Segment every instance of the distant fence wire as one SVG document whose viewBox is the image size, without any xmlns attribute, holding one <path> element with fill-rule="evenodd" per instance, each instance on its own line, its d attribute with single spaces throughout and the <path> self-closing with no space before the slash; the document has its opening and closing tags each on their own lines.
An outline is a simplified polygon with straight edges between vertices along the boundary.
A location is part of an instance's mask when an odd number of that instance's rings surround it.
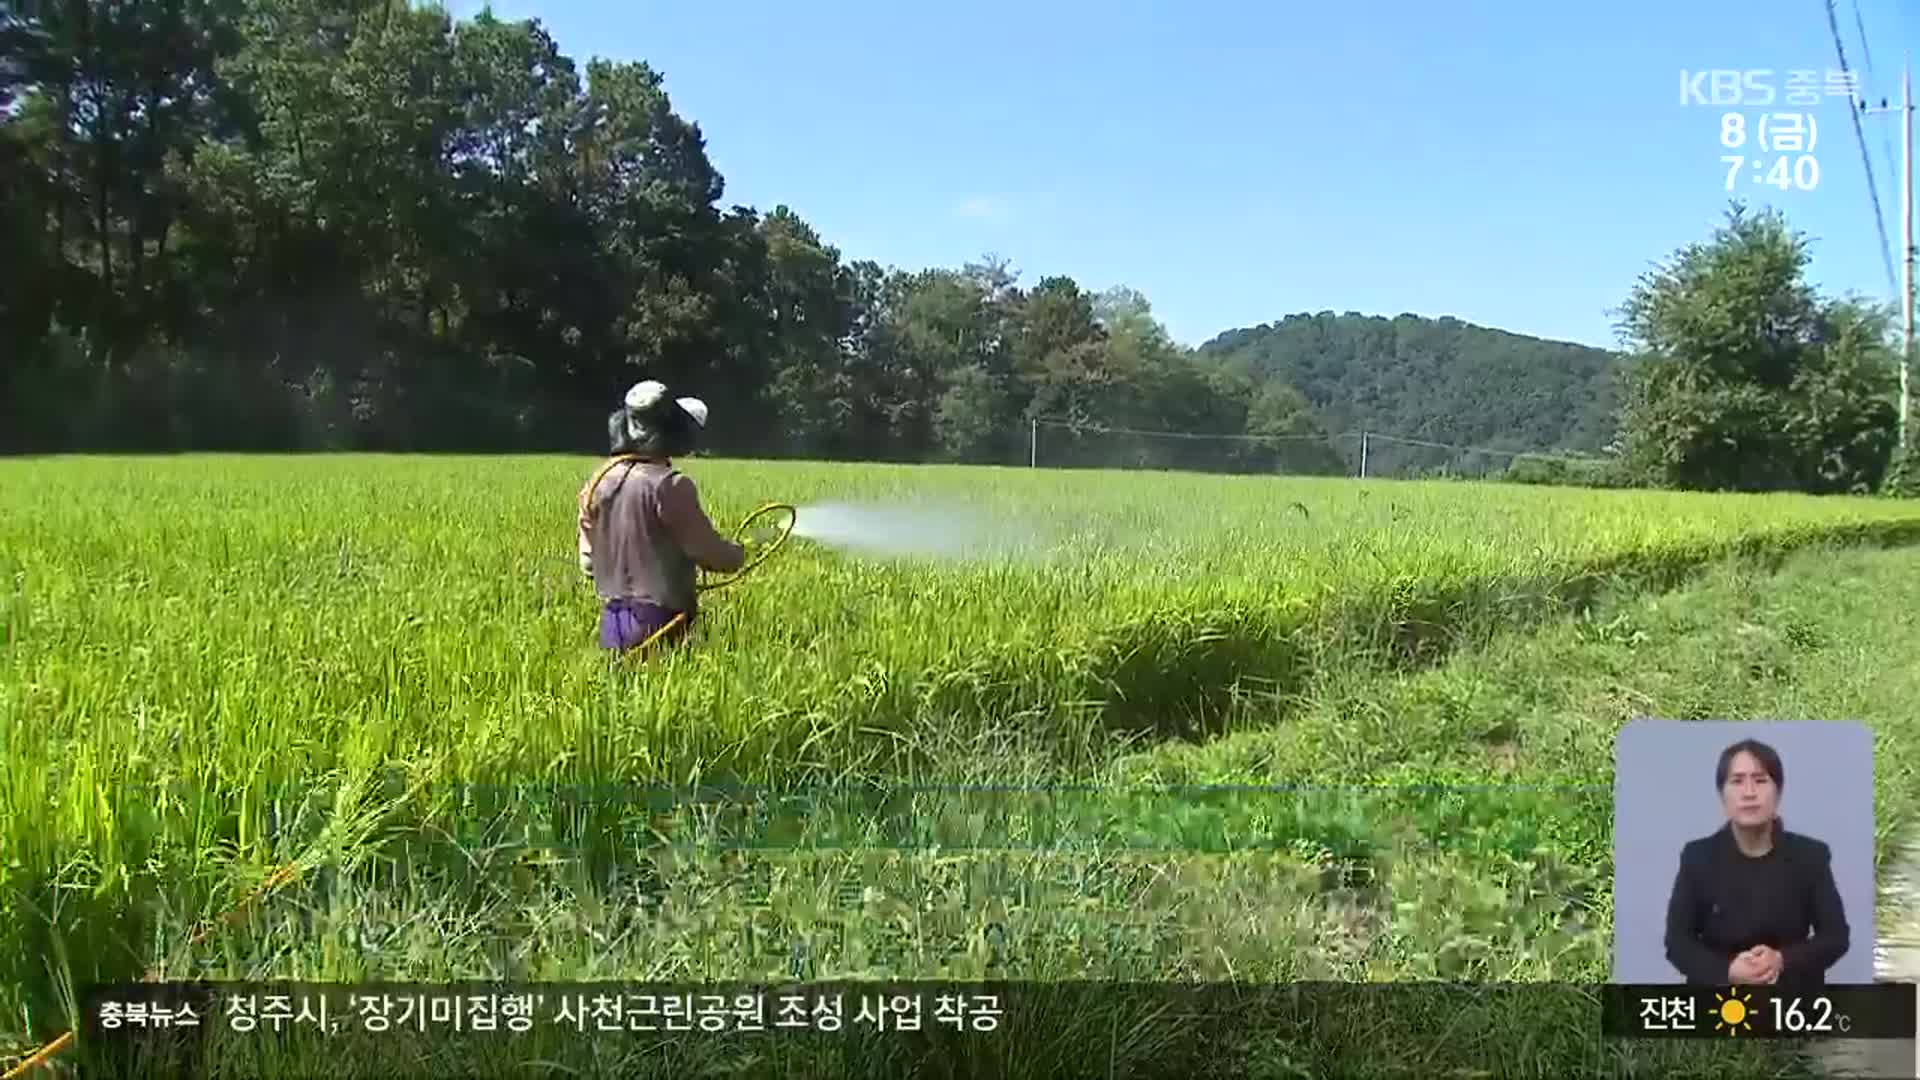
<svg viewBox="0 0 1920 1080">
<path fill-rule="evenodd" d="M 1029 420 L 1028 466 L 1131 468 L 1334 475 L 1367 477 L 1486 476 L 1522 459 L 1582 466 L 1606 460 L 1598 456 L 1471 446 L 1362 430 L 1320 435 L 1225 434 L 1141 429 L 1051 418 Z M 1211 455 L 1190 448 L 1206 444 L 1231 448 Z M 1185 449 L 1154 448 L 1151 441 L 1171 441 Z M 1043 432 L 1066 432 L 1067 440 L 1043 438 Z"/>
</svg>

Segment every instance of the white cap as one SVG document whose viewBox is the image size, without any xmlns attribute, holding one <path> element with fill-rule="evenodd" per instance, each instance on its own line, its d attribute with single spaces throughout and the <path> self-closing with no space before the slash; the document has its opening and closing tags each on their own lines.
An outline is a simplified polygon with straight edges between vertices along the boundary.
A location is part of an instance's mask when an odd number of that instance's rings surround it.
<svg viewBox="0 0 1920 1080">
<path fill-rule="evenodd" d="M 645 410 L 656 404 L 667 392 L 666 386 L 657 380 L 647 380 L 634 384 L 627 392 L 624 399 L 626 408 L 636 412 Z"/>
<path fill-rule="evenodd" d="M 628 410 L 638 413 L 643 412 L 658 404 L 667 392 L 667 386 L 656 380 L 647 380 L 634 384 L 626 393 L 624 401 Z M 702 428 L 706 426 L 709 413 L 708 406 L 700 399 L 692 397 L 676 398 L 676 404 L 684 411 Z"/>
</svg>

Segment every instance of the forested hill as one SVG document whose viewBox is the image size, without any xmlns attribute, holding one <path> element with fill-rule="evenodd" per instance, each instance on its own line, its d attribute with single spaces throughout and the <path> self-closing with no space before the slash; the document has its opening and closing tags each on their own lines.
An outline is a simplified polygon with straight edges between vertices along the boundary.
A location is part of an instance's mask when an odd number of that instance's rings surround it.
<svg viewBox="0 0 1920 1080">
<path fill-rule="evenodd" d="M 1614 436 L 1616 353 L 1486 328 L 1448 317 L 1433 319 L 1404 314 L 1394 318 L 1324 312 L 1289 316 L 1280 322 L 1228 331 L 1201 345 L 1201 354 L 1287 382 L 1305 394 L 1323 424 L 1332 431 L 1364 430 L 1457 445 L 1516 450 L 1599 450 Z"/>
</svg>

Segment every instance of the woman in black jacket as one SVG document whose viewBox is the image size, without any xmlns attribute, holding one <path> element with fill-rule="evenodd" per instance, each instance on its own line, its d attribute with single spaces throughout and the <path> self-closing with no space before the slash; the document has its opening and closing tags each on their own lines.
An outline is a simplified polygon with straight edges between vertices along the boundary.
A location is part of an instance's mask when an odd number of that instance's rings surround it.
<svg viewBox="0 0 1920 1080">
<path fill-rule="evenodd" d="M 1785 773 L 1779 754 L 1768 745 L 1751 739 L 1735 743 L 1721 753 L 1714 778 L 1728 819 L 1723 829 L 1684 845 L 1668 908 L 1665 944 L 1668 960 L 1691 984 L 1808 987 L 1825 985 L 1827 971 L 1849 950 L 1849 927 L 1831 868 L 1831 849 L 1822 841 L 1785 830 L 1778 811 Z"/>
</svg>

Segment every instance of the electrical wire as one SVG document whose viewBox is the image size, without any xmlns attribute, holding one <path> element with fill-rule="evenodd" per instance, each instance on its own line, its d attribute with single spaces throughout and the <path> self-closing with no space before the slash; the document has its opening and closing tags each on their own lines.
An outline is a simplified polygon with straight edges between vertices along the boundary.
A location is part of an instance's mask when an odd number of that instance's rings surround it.
<svg viewBox="0 0 1920 1080">
<path fill-rule="evenodd" d="M 1862 50 L 1863 68 L 1866 78 L 1864 84 L 1868 91 L 1863 97 L 1872 98 L 1872 88 L 1878 85 L 1873 69 L 1870 50 L 1867 40 L 1858 0 L 1852 0 L 1852 8 L 1855 18 L 1856 28 Z M 1898 176 L 1890 138 L 1884 126 L 1881 130 L 1884 157 L 1889 177 Z"/>
<path fill-rule="evenodd" d="M 1859 102 L 1850 100 L 1848 110 L 1860 151 L 1874 213 L 1876 226 L 1881 242 L 1881 251 L 1890 294 L 1898 294 L 1892 258 L 1892 245 L 1889 241 L 1874 174 L 1861 123 Z M 1838 23 L 1833 0 L 1824 0 L 1828 22 L 1842 74 L 1850 74 Z"/>
</svg>

